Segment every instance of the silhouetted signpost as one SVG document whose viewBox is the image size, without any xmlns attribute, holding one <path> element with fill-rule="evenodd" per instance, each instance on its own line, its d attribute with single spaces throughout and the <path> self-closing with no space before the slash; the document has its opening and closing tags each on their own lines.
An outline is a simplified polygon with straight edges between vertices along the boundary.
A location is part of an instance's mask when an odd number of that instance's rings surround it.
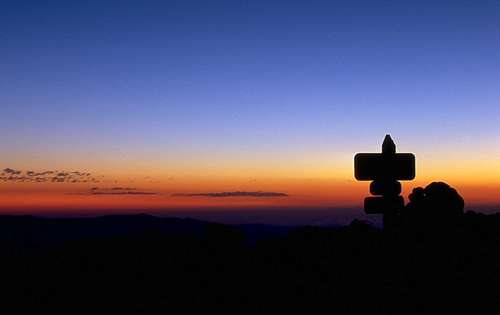
<svg viewBox="0 0 500 315">
<path fill-rule="evenodd" d="M 356 154 L 354 159 L 355 169 L 355 179 L 362 181 L 373 181 L 370 185 L 370 193 L 377 197 L 367 197 L 364 201 L 364 209 L 367 214 L 383 214 L 384 227 L 390 226 L 394 221 L 399 211 L 404 205 L 404 198 L 400 196 L 401 190 L 401 183 L 397 180 L 411 180 L 415 178 L 415 156 L 411 153 L 396 153 L 396 147 L 390 135 L 386 135 L 382 147 L 382 153 L 360 153 Z"/>
</svg>

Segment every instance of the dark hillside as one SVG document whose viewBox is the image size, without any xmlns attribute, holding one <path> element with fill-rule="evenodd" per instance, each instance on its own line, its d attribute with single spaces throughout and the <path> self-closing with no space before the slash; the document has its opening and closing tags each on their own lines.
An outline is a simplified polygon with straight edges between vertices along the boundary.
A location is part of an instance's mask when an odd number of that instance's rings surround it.
<svg viewBox="0 0 500 315">
<path fill-rule="evenodd" d="M 436 311 L 468 311 L 479 314 L 487 308 L 498 311 L 499 291 L 495 289 L 500 279 L 500 214 L 485 215 L 468 212 L 452 225 L 437 227 L 408 227 L 388 232 L 357 221 L 346 227 L 334 228 L 302 227 L 287 231 L 269 232 L 262 226 L 255 227 L 262 233 L 253 232 L 254 242 L 245 241 L 251 226 L 237 227 L 186 219 L 167 219 L 148 216 L 116 216 L 88 219 L 50 219 L 30 217 L 0 217 L 0 237 L 2 252 L 0 275 L 4 309 L 11 309 L 13 313 L 35 312 L 57 314 L 161 314 L 181 310 L 186 312 L 215 310 L 219 313 L 319 313 L 322 309 L 340 313 L 353 312 L 420 314 Z"/>
</svg>

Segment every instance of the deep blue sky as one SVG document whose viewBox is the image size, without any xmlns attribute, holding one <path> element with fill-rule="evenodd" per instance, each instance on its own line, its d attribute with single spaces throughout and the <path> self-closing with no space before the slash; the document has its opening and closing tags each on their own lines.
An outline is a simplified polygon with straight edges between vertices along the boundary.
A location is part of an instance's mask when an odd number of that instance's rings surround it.
<svg viewBox="0 0 500 315">
<path fill-rule="evenodd" d="M 471 145 L 473 150 L 500 153 L 500 1 L 126 1 L 4 1 L 0 5 L 0 105 L 2 117 L 0 128 L 3 161 L 13 163 L 26 156 L 52 162 L 59 157 L 78 161 L 85 152 L 101 157 L 113 158 L 113 154 L 129 150 L 136 159 L 148 159 L 151 155 L 181 160 L 187 155 L 214 157 L 228 155 L 236 159 L 264 159 L 268 156 L 306 156 L 312 152 L 327 154 L 325 158 L 378 147 L 384 134 L 390 131 L 406 150 L 421 152 L 444 150 L 442 157 L 454 150 L 465 153 Z"/>
</svg>

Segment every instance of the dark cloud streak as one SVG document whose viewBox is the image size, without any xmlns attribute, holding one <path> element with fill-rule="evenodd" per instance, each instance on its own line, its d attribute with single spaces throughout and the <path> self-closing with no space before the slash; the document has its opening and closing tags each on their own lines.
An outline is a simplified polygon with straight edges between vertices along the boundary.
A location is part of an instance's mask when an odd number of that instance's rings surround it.
<svg viewBox="0 0 500 315">
<path fill-rule="evenodd" d="M 91 173 L 86 172 L 74 171 L 70 172 L 66 171 L 52 170 L 47 171 L 37 172 L 30 170 L 25 172 L 18 170 L 10 168 L 5 168 L 1 174 L 0 181 L 9 182 L 33 182 L 40 183 L 44 182 L 65 183 L 84 183 L 91 182 L 96 183 L 100 181 L 92 177 Z"/>
<path fill-rule="evenodd" d="M 140 191 L 136 188 L 130 187 L 115 187 L 107 188 L 91 187 L 88 192 L 76 193 L 69 193 L 67 194 L 76 195 L 130 195 L 158 195 L 158 193 L 154 192 Z"/>
<path fill-rule="evenodd" d="M 258 191 L 254 192 L 238 191 L 233 192 L 215 192 L 205 193 L 175 194 L 171 196 L 178 197 L 211 197 L 215 198 L 228 197 L 288 197 L 289 195 L 284 193 L 278 192 L 268 192 Z"/>
<path fill-rule="evenodd" d="M 89 193 L 92 195 L 155 195 L 159 194 L 155 192 L 151 192 L 133 191 L 116 192 L 112 192 L 108 191 L 109 192 L 103 191 L 96 191 Z"/>
<path fill-rule="evenodd" d="M 23 172 L 9 168 L 6 168 L 3 170 L 4 174 L 17 175 L 19 175 Z"/>
</svg>

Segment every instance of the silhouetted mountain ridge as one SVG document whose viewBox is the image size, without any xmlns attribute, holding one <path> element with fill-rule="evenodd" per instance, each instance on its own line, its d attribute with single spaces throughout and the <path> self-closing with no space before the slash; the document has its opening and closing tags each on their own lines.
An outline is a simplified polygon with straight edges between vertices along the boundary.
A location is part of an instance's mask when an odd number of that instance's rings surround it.
<svg viewBox="0 0 500 315">
<path fill-rule="evenodd" d="M 249 242 L 253 243 L 257 240 L 263 239 L 275 235 L 283 235 L 294 227 L 254 224 L 228 225 L 190 218 L 164 217 L 159 217 L 147 214 L 135 214 L 133 215 L 107 215 L 98 217 L 80 218 L 50 218 L 27 215 L 18 216 L 14 215 L 0 215 L 0 244 L 10 248 L 14 247 L 18 249 L 52 245 L 58 243 L 93 238 L 104 238 L 137 235 L 148 233 L 158 233 L 166 235 L 192 237 L 203 239 L 206 235 L 208 228 L 213 226 L 215 227 L 240 230 L 246 235 Z"/>
</svg>

